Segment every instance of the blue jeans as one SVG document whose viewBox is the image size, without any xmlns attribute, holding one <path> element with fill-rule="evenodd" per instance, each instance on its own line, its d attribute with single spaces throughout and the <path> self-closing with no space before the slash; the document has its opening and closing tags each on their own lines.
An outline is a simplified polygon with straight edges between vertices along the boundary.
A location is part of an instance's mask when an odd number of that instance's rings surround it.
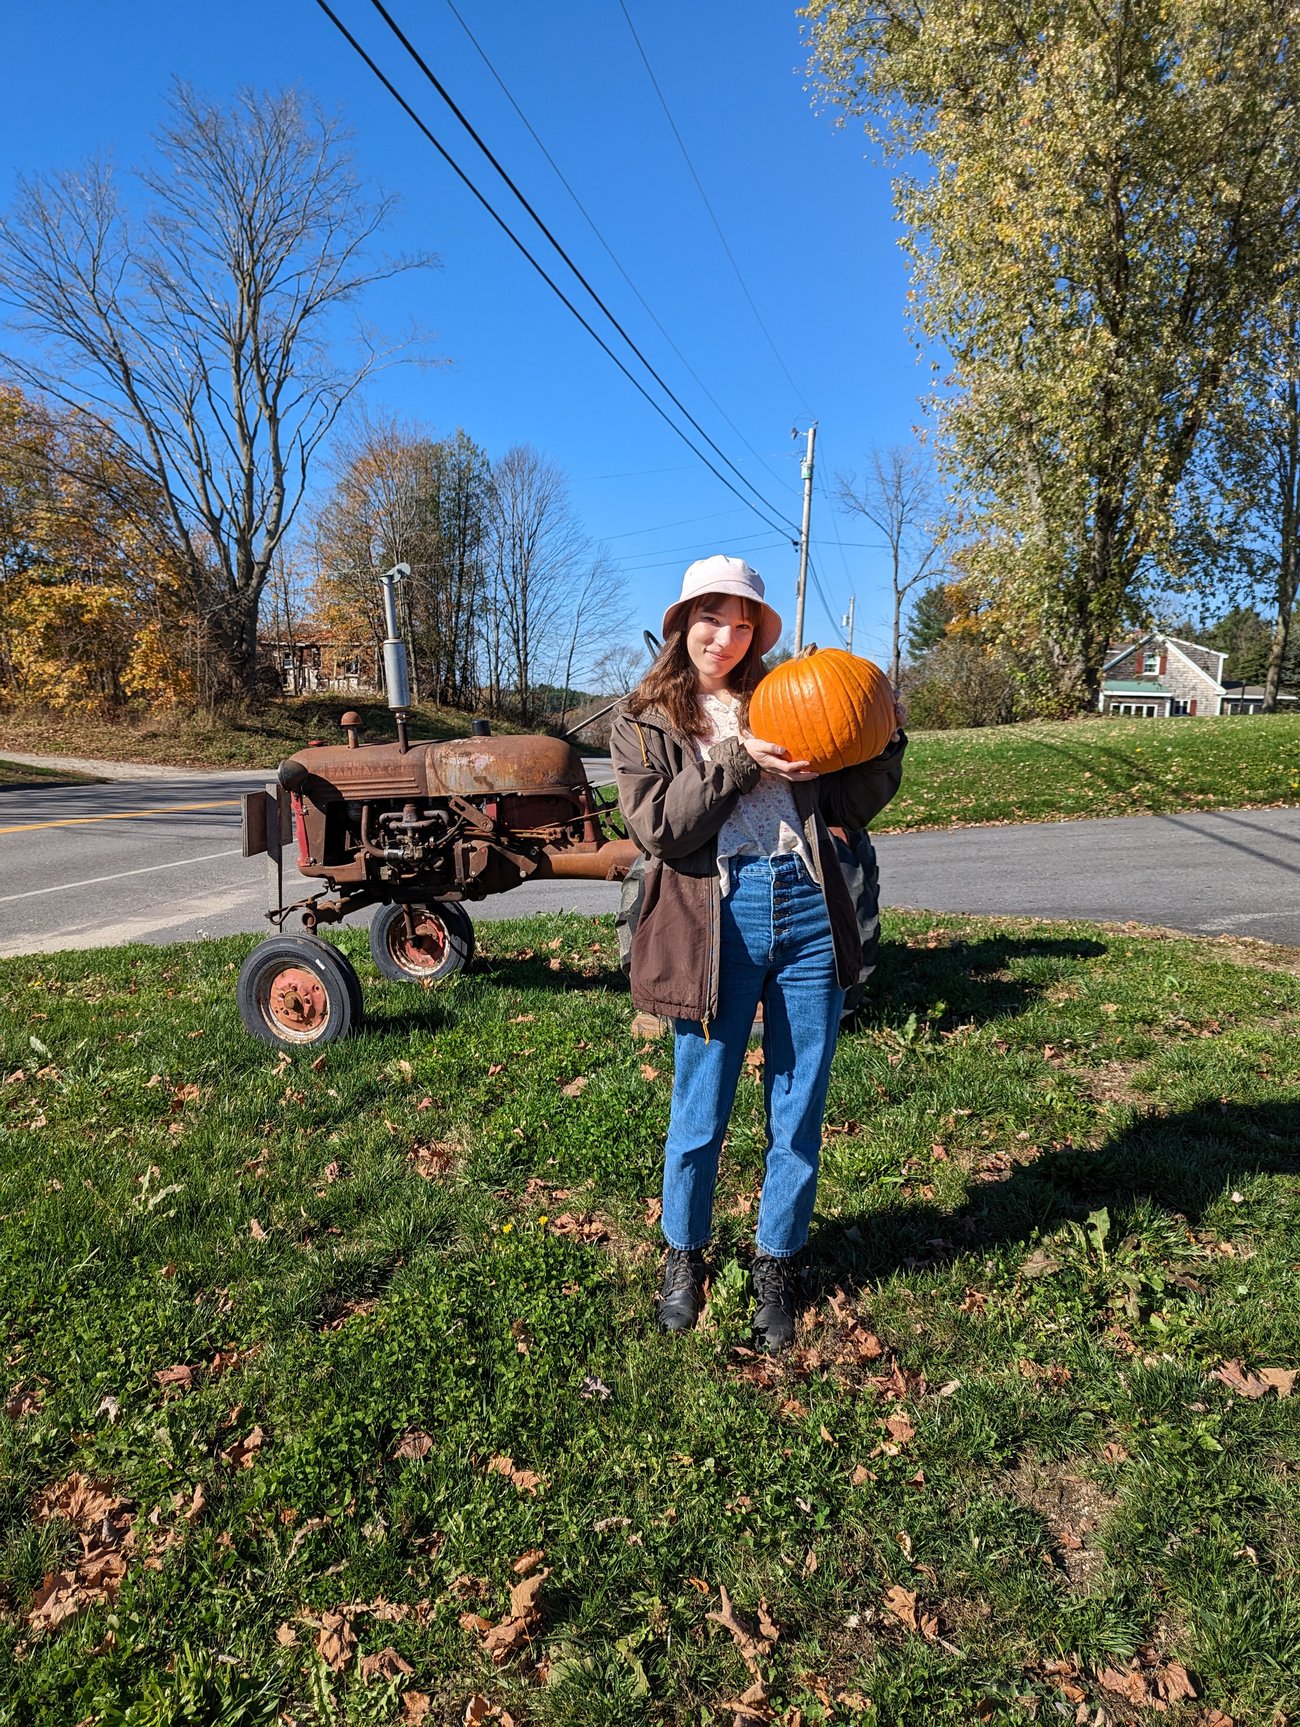
<svg viewBox="0 0 1300 1727">
<path fill-rule="evenodd" d="M 814 1204 L 824 1109 L 843 996 L 836 977 L 832 938 L 823 894 L 794 854 L 769 857 L 744 856 L 731 859 L 731 891 L 722 899 L 719 1016 L 709 1024 L 707 1042 L 700 1022 L 676 1021 L 674 1086 L 665 1155 L 662 1226 L 668 1245 L 687 1250 L 703 1247 L 709 1240 L 720 1149 L 730 1114 L 757 1003 L 763 1002 L 764 1089 L 769 1144 L 757 1228 L 757 1251 L 774 1258 L 791 1257 L 805 1245 Z"/>
</svg>

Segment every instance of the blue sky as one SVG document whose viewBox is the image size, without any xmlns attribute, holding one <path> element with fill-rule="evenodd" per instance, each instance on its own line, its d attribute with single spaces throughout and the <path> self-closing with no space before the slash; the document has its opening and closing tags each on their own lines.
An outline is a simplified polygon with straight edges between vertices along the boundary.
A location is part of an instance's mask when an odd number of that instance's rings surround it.
<svg viewBox="0 0 1300 1727">
<path fill-rule="evenodd" d="M 880 658 L 888 651 L 888 574 L 875 531 L 832 505 L 835 473 L 861 469 L 871 445 L 910 442 L 928 377 L 904 326 L 905 272 L 885 168 L 868 158 L 862 134 L 811 108 L 795 9 L 775 0 L 627 0 L 629 14 L 771 342 L 747 303 L 646 72 L 618 0 L 456 1 L 464 19 L 633 282 L 738 432 L 701 391 L 638 302 L 537 148 L 445 0 L 390 0 L 394 16 L 648 357 L 723 450 L 783 515 L 799 522 L 801 429 L 818 420 L 813 558 L 828 605 L 810 588 L 805 637 L 828 644 L 851 591 L 857 592 L 857 650 Z M 12 175 L 67 167 L 100 150 L 125 169 L 146 158 L 173 74 L 223 98 L 243 82 L 271 88 L 294 82 L 350 121 L 360 173 L 401 200 L 386 241 L 393 251 L 436 251 L 442 266 L 376 288 L 364 309 L 386 332 L 420 324 L 442 365 L 391 369 L 372 384 L 368 402 L 448 432 L 461 425 L 494 456 L 518 441 L 537 445 L 563 468 L 586 531 L 606 541 L 627 574 L 637 628 L 656 628 L 690 558 L 718 550 L 742 552 L 764 574 L 772 603 L 793 622 L 796 551 L 725 490 L 645 404 L 484 213 L 311 0 L 176 5 L 153 0 L 46 0 L 6 18 L 6 100 L 0 111 L 0 157 Z M 475 180 L 550 266 L 546 246 L 366 0 L 337 0 L 335 8 Z"/>
</svg>

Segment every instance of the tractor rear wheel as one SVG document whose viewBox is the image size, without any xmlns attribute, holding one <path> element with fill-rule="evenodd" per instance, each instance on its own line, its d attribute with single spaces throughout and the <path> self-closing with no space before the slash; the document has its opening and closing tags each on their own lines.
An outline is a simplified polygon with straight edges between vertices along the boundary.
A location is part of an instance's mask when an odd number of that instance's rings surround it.
<svg viewBox="0 0 1300 1727">
<path fill-rule="evenodd" d="M 253 949 L 241 969 L 236 990 L 241 1021 L 250 1034 L 274 1046 L 291 1049 L 331 1042 L 357 1031 L 364 1017 L 360 982 L 349 960 L 335 947 L 313 936 L 281 936 L 266 939 Z"/>
<path fill-rule="evenodd" d="M 426 906 L 416 905 L 409 907 L 417 938 L 410 940 L 403 905 L 393 904 L 379 908 L 370 925 L 370 949 L 376 966 L 384 976 L 397 981 L 439 982 L 468 966 L 475 951 L 474 929 L 469 915 L 458 902 L 436 902 Z"/>
</svg>

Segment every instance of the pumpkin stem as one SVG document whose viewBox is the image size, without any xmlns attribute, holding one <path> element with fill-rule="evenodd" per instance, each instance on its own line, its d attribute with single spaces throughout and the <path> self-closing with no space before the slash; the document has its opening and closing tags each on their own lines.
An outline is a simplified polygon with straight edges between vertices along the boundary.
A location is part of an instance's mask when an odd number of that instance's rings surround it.
<svg viewBox="0 0 1300 1727">
<path fill-rule="evenodd" d="M 799 659 L 807 658 L 818 651 L 818 645 L 815 643 L 810 643 L 805 645 L 795 657 Z"/>
</svg>

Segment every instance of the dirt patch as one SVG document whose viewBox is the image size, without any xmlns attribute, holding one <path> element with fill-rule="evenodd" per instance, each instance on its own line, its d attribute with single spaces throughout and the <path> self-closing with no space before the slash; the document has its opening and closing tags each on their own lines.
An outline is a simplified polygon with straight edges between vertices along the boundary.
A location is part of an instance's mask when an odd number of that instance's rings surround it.
<svg viewBox="0 0 1300 1727">
<path fill-rule="evenodd" d="M 1134 1086 L 1133 1081 L 1135 1076 L 1145 1071 L 1145 1064 L 1110 1060 L 1090 1069 L 1079 1071 L 1076 1076 L 1083 1091 L 1093 1102 L 1101 1104 L 1139 1105 L 1151 1103 L 1151 1094 Z"/>
<path fill-rule="evenodd" d="M 1098 1581 L 1105 1562 L 1099 1539 L 1101 1529 L 1113 1512 L 1116 1502 L 1095 1483 L 1065 1465 L 1026 1458 L 1003 1478 L 1002 1489 L 1041 1518 L 1050 1536 L 1053 1556 L 1074 1593 L 1089 1593 Z"/>
</svg>

